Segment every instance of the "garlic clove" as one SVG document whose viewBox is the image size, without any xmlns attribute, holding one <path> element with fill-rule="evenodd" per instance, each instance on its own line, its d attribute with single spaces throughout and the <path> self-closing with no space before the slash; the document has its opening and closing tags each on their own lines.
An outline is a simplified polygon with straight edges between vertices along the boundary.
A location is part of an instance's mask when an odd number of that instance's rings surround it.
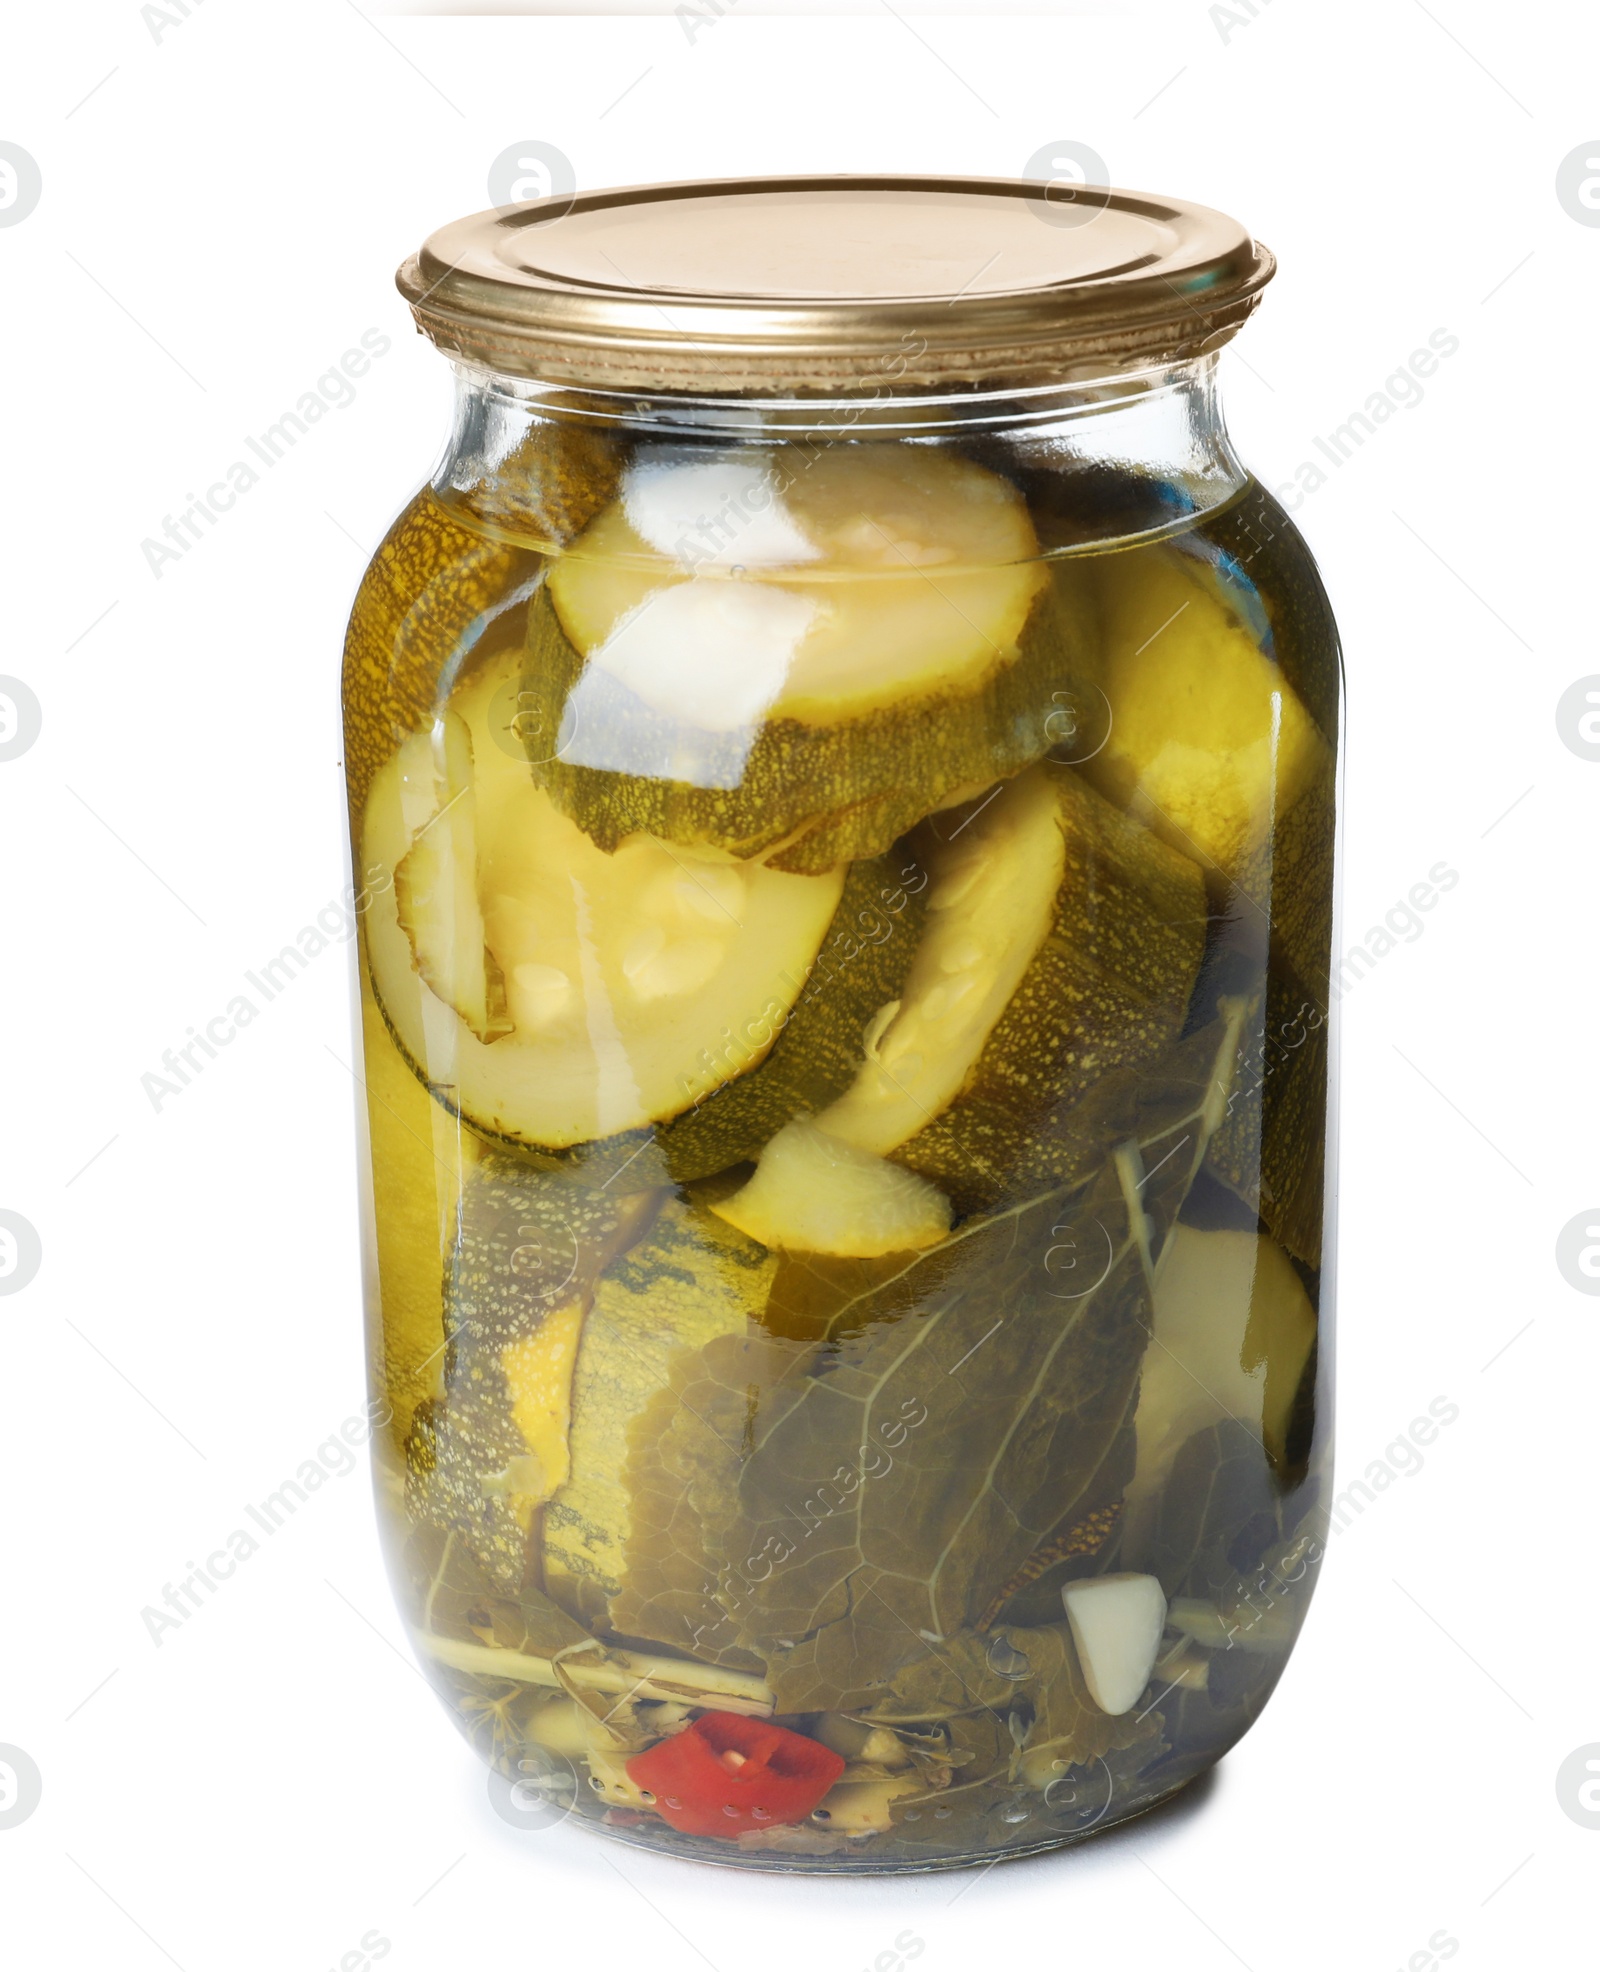
<svg viewBox="0 0 1600 1972">
<path fill-rule="evenodd" d="M 1061 1597 L 1091 1697 L 1103 1711 L 1115 1717 L 1131 1710 L 1148 1684 L 1166 1624 L 1166 1600 L 1157 1578 L 1147 1574 L 1126 1573 L 1087 1578 L 1065 1584 Z"/>
</svg>

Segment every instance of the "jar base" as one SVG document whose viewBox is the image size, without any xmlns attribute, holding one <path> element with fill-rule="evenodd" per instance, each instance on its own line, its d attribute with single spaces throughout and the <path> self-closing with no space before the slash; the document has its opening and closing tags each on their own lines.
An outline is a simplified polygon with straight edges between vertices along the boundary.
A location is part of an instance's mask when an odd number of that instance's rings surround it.
<svg viewBox="0 0 1600 1972">
<path fill-rule="evenodd" d="M 791 1853 L 717 1852 L 712 1845 L 683 1840 L 641 1840 L 632 1829 L 585 1816 L 569 1817 L 593 1835 L 645 1853 L 728 1870 L 810 1876 L 897 1876 L 989 1867 L 995 1863 L 1033 1858 L 1081 1844 L 1165 1808 L 1215 1772 L 1215 1761 L 1127 1811 L 1077 1832 L 1056 1831 L 1046 1838 L 1020 1841 L 1014 1845 L 970 1853 L 890 1859 L 874 1857 L 868 1853 L 809 1856 Z"/>
</svg>

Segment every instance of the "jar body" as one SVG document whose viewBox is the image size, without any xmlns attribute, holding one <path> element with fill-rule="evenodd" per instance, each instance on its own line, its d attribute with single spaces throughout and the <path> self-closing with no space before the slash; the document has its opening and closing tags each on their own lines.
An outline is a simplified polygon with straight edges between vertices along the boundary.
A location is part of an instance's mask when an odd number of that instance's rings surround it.
<svg viewBox="0 0 1600 1972">
<path fill-rule="evenodd" d="M 1252 1724 L 1284 1664 L 1321 1558 L 1327 1431 L 1323 1223 L 1339 659 L 1321 583 L 1285 514 L 1231 459 L 1203 364 L 1091 393 L 938 405 L 605 404 L 464 370 L 450 450 L 375 557 L 351 618 L 344 681 L 370 1144 L 368 1304 L 374 1376 L 392 1421 L 378 1444 L 380 1501 L 397 1591 L 428 1677 L 535 1827 L 563 1817 L 699 1859 L 822 1871 L 929 1867 L 1055 1846 L 1151 1806 L 1211 1764 Z"/>
</svg>

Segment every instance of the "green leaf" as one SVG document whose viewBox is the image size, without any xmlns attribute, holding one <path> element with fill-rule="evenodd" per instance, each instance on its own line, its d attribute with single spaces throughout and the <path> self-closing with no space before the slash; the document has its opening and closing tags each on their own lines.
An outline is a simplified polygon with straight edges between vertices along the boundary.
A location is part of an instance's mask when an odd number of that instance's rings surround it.
<svg viewBox="0 0 1600 1972">
<path fill-rule="evenodd" d="M 403 1554 L 414 1640 L 429 1676 L 452 1704 L 463 1732 L 497 1762 L 526 1742 L 535 1713 L 559 1690 L 589 1713 L 607 1742 L 618 1750 L 638 1751 L 660 1735 L 659 1704 L 723 1706 L 758 1715 L 771 1713 L 770 1693 L 756 1681 L 734 1673 L 712 1674 L 701 1667 L 607 1648 L 540 1590 L 526 1587 L 515 1600 L 498 1594 L 458 1532 L 424 1527 L 413 1534 Z"/>
<path fill-rule="evenodd" d="M 1245 1592 L 1271 1549 L 1296 1533 L 1314 1505 L 1318 1489 L 1314 1480 L 1286 1491 L 1277 1481 L 1256 1434 L 1230 1418 L 1193 1434 L 1180 1448 L 1162 1492 L 1156 1519 L 1135 1550 L 1125 1544 L 1121 1565 L 1157 1575 L 1169 1602 L 1179 1597 L 1199 1597 L 1213 1602 Z"/>
<path fill-rule="evenodd" d="M 1082 1194 L 1057 1191 L 966 1225 L 839 1308 L 831 1343 L 748 1414 L 739 1482 L 739 1543 L 745 1559 L 737 1634 L 755 1653 L 784 1666 L 776 1681 L 780 1711 L 855 1708 L 934 1642 L 972 1627 L 1000 1588 L 1085 1496 L 1124 1419 L 1149 1331 L 1149 1279 L 1224 1106 L 1243 1008 L 1231 1004 L 1224 1018 L 1180 1046 L 1141 1092 L 1139 1126 Z"/>
<path fill-rule="evenodd" d="M 613 1629 L 683 1650 L 704 1661 L 744 1668 L 759 1667 L 763 1657 L 740 1643 L 739 1619 L 748 1591 L 747 1573 L 764 1562 L 741 1538 L 738 1505 L 739 1474 L 753 1444 L 755 1419 L 773 1403 L 787 1408 L 798 1395 L 784 1382 L 814 1354 L 805 1344 L 757 1332 L 719 1337 L 674 1361 L 666 1385 L 629 1429 L 625 1473 L 631 1517 L 625 1573 L 610 1610 Z"/>
<path fill-rule="evenodd" d="M 1137 1388 L 1119 1428 L 1090 1486 L 1079 1501 L 1070 1521 L 1058 1528 L 1013 1577 L 1002 1604 L 991 1603 L 978 1625 L 986 1631 L 1012 1623 L 1032 1627 L 1053 1622 L 1062 1611 L 1061 1590 L 1070 1579 L 1105 1572 L 1116 1548 L 1123 1496 L 1135 1470 L 1137 1441 L 1134 1423 L 1138 1397 Z"/>
<path fill-rule="evenodd" d="M 548 1659 L 589 1642 L 583 1630 L 537 1590 L 528 1590 L 514 1600 L 498 1593 L 458 1532 L 425 1525 L 412 1533 L 401 1558 L 408 1592 L 407 1610 L 428 1676 L 445 1696 L 466 1739 L 503 1770 L 505 1761 L 527 1741 L 531 1720 L 550 1694 L 549 1688 L 517 1678 L 499 1679 L 485 1672 L 469 1673 L 442 1662 L 428 1640 L 439 1639 Z"/>
</svg>

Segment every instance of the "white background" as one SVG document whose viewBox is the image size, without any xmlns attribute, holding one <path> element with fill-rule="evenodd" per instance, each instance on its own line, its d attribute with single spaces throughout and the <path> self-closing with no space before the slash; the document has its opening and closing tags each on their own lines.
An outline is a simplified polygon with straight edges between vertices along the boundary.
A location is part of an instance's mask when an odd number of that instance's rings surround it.
<svg viewBox="0 0 1600 1972">
<path fill-rule="evenodd" d="M 1581 11 L 1437 0 L 1275 0 L 1231 25 L 1202 3 L 1069 19 L 725 19 L 691 37 L 679 19 L 369 19 L 347 0 L 206 0 L 157 34 L 129 0 L 15 12 L 0 87 L 0 136 L 38 159 L 43 199 L 0 239 L 6 357 L 1 666 L 39 694 L 43 737 L 0 771 L 5 857 L 5 1132 L 0 1198 L 43 1238 L 38 1278 L 1 1304 L 0 1738 L 38 1762 L 42 1804 L 0 1838 L 0 1946 L 9 1965 L 151 1972 L 325 1972 L 376 1931 L 396 1972 L 478 1966 L 875 1968 L 909 1930 L 927 1972 L 993 1963 L 1320 1972 L 1407 1967 L 1444 1931 L 1461 1971 L 1589 1961 L 1600 1837 L 1561 1811 L 1557 1766 L 1600 1735 L 1594 1511 L 1600 1308 L 1557 1271 L 1557 1233 L 1597 1201 L 1593 852 L 1600 769 L 1561 744 L 1554 709 L 1567 685 L 1600 668 L 1594 628 L 1594 340 L 1600 236 L 1557 202 L 1559 161 L 1600 137 L 1600 37 Z M 336 945 L 159 1114 L 140 1083 L 344 884 L 336 694 L 339 635 L 365 557 L 431 461 L 447 415 L 447 366 L 411 333 L 390 272 L 435 224 L 486 204 L 490 160 L 531 138 L 560 147 L 584 184 L 817 167 L 1017 173 L 1045 145 L 1089 143 L 1119 183 L 1194 196 L 1239 215 L 1279 252 L 1282 273 L 1225 369 L 1232 429 L 1248 462 L 1280 484 L 1439 327 L 1461 342 L 1426 388 L 1299 507 L 1344 628 L 1349 676 L 1344 947 L 1444 859 L 1461 882 L 1345 1000 L 1340 1276 L 1341 1483 L 1367 1469 L 1437 1397 L 1460 1417 L 1335 1540 L 1304 1640 L 1262 1724 L 1189 1802 L 1080 1850 L 984 1873 L 879 1881 L 778 1881 L 647 1858 L 567 1830 L 519 1836 L 490 1813 L 482 1773 L 402 1653 L 361 1472 L 330 1483 L 159 1648 L 140 1614 L 362 1406 L 347 951 Z M 365 379 L 187 555 L 153 575 L 140 546 L 373 327 L 393 342 Z"/>
</svg>

